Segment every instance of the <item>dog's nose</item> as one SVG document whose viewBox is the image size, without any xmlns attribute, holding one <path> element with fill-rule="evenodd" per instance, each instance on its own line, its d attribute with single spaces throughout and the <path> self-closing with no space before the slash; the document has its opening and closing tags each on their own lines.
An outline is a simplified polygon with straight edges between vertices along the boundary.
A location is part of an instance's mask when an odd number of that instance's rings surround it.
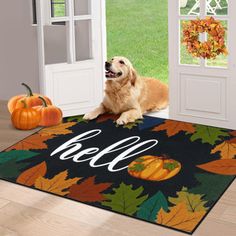
<svg viewBox="0 0 236 236">
<path fill-rule="evenodd" d="M 111 64 L 109 62 L 105 62 L 105 69 L 108 70 L 110 69 Z"/>
</svg>

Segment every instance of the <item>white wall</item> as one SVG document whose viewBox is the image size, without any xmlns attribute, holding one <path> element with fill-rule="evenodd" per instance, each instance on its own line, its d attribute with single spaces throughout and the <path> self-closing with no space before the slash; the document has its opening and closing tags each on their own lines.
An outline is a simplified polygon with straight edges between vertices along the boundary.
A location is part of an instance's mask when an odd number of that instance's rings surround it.
<svg viewBox="0 0 236 236">
<path fill-rule="evenodd" d="M 1 0 L 0 13 L 0 100 L 6 100 L 15 95 L 25 93 L 25 91 L 21 84 L 23 82 L 27 84 L 32 88 L 34 92 L 39 92 L 38 52 L 36 26 L 31 25 L 33 21 L 32 12 L 32 0 Z M 60 25 L 47 25 L 44 27 L 45 39 L 45 58 L 46 64 L 59 63 L 66 62 L 67 58 L 66 45 L 66 26 Z M 76 46 L 77 60 L 82 60 L 90 58 L 91 40 L 91 36 L 90 27 L 88 27 L 88 22 L 84 21 L 76 25 L 75 29 L 76 39 Z M 88 9 L 88 0 L 81 0 L 78 14 L 89 14 Z"/>
<path fill-rule="evenodd" d="M 0 100 L 7 100 L 12 96 L 19 94 L 25 91 L 20 84 L 24 82 L 28 84 L 33 88 L 36 93 L 39 89 L 38 73 L 37 44 L 36 30 L 35 26 L 32 26 L 32 19 L 31 0 L 1 0 L 0 15 Z"/>
</svg>

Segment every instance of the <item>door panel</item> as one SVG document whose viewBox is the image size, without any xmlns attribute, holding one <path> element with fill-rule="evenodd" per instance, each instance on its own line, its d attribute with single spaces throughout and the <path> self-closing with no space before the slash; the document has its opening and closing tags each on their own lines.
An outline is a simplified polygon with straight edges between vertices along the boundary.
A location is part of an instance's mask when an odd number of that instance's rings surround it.
<svg viewBox="0 0 236 236">
<path fill-rule="evenodd" d="M 95 92 L 90 89 L 93 88 L 94 80 L 94 71 L 90 69 L 83 69 L 85 70 L 66 71 L 62 73 L 57 73 L 59 72 L 54 73 L 55 93 L 55 97 L 57 101 L 59 106 L 63 107 L 69 105 L 78 103 L 91 106 L 91 101 L 93 101 L 93 92 Z M 65 88 L 65 83 L 73 84 L 75 86 L 66 86 Z M 83 86 L 80 85 L 83 84 Z"/>
<path fill-rule="evenodd" d="M 213 118 L 215 119 L 226 120 L 226 86 L 225 81 L 226 83 L 226 78 L 199 76 L 186 74 L 182 74 L 181 77 L 181 90 L 180 88 L 181 94 L 181 113 L 184 115 L 192 115 L 200 117 Z M 200 97 L 207 98 L 203 103 Z"/>
<path fill-rule="evenodd" d="M 104 77 L 105 73 L 104 68 L 105 57 L 104 36 L 105 12 L 103 9 L 105 5 L 104 0 L 98 0 L 94 1 L 86 0 L 64 0 L 65 4 L 65 16 L 57 16 L 51 17 L 48 24 L 42 20 L 44 16 L 42 7 L 44 0 L 37 0 L 39 53 L 41 81 L 41 92 L 51 98 L 54 104 L 62 109 L 64 116 L 72 116 L 82 114 L 90 111 L 96 107 L 102 101 L 103 93 Z"/>
<path fill-rule="evenodd" d="M 192 1 L 197 3 L 190 8 L 180 8 L 180 0 L 169 0 L 169 71 L 170 79 L 169 83 L 170 89 L 170 118 L 172 119 L 215 126 L 236 129 L 236 109 L 234 104 L 236 99 L 236 54 L 235 45 L 236 29 L 233 22 L 236 22 L 236 0 L 228 0 L 229 7 L 221 5 L 222 9 L 217 6 L 212 4 L 213 1 L 206 0 Z M 218 56 L 216 60 L 206 60 L 198 58 L 193 58 L 186 50 L 182 43 L 182 22 L 199 18 L 204 19 L 208 14 L 221 21 L 223 25 L 227 28 L 226 40 L 229 53 L 229 56 Z M 200 40 L 205 41 L 207 38 L 207 34 L 201 34 Z M 223 1 L 218 1 L 222 3 Z"/>
</svg>

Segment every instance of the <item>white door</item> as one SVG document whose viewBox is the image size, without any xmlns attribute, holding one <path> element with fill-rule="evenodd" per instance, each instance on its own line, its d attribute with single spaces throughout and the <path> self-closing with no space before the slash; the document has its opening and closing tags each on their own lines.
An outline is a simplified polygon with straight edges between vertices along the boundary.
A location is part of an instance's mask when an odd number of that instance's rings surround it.
<svg viewBox="0 0 236 236">
<path fill-rule="evenodd" d="M 170 82 L 170 118 L 172 119 L 215 126 L 236 129 L 236 45 L 235 41 L 236 37 L 236 29 L 235 25 L 236 19 L 236 0 L 201 0 L 187 1 L 187 6 L 181 5 L 182 0 L 169 0 L 169 60 Z M 221 21 L 222 24 L 227 27 L 227 47 L 229 52 L 229 56 L 219 56 L 214 60 L 207 60 L 194 58 L 187 52 L 185 47 L 181 44 L 182 32 L 182 22 L 198 18 L 203 19 L 207 16 L 212 16 Z M 207 38 L 206 34 L 201 36 L 203 41 Z"/>
<path fill-rule="evenodd" d="M 106 51 L 105 42 L 105 15 L 105 0 L 62 0 L 58 1 L 52 0 L 37 0 L 37 13 L 38 33 L 39 53 L 40 75 L 40 83 L 41 93 L 51 98 L 54 104 L 60 107 L 63 111 L 64 116 L 70 116 L 83 114 L 91 110 L 101 102 L 103 94 L 104 74 L 104 64 Z"/>
</svg>

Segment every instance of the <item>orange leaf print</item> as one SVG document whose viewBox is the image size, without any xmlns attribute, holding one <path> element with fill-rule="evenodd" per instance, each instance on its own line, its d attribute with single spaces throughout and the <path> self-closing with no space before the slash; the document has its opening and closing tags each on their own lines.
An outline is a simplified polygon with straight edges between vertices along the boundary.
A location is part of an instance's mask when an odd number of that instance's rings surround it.
<svg viewBox="0 0 236 236">
<path fill-rule="evenodd" d="M 233 131 L 229 133 L 231 134 L 231 135 L 236 137 L 236 131 Z"/>
<path fill-rule="evenodd" d="M 95 181 L 95 176 L 93 177 L 91 177 L 85 180 L 81 183 L 80 184 L 72 185 L 69 191 L 68 197 L 69 197 L 76 200 L 86 202 L 100 202 L 106 199 L 103 195 L 102 192 L 109 188 L 112 184 L 110 183 L 102 183 L 96 184 Z"/>
<path fill-rule="evenodd" d="M 16 181 L 18 183 L 28 186 L 33 186 L 35 182 L 38 177 L 43 176 L 46 174 L 47 170 L 46 162 L 43 162 L 29 169 L 20 174 Z"/>
<path fill-rule="evenodd" d="M 109 114 L 106 114 L 99 116 L 96 120 L 97 123 L 101 123 L 106 121 L 109 120 L 113 120 L 113 121 L 118 119 L 119 117 L 119 115 L 112 114 L 108 113 Z"/>
<path fill-rule="evenodd" d="M 158 212 L 157 217 L 157 223 L 170 227 L 181 230 L 185 231 L 192 232 L 197 225 L 206 213 L 205 211 L 193 212 L 189 212 L 186 207 L 185 203 L 179 203 L 179 204 L 175 206 L 170 208 L 170 212 L 166 212 L 162 209 Z"/>
<path fill-rule="evenodd" d="M 162 130 L 166 131 L 168 137 L 174 136 L 175 135 L 182 131 L 184 131 L 190 133 L 194 133 L 195 131 L 195 126 L 194 128 L 193 124 L 184 122 L 170 120 L 166 120 L 165 123 L 155 127 L 153 130 L 154 131 L 162 131 Z"/>
<path fill-rule="evenodd" d="M 54 138 L 55 137 L 51 135 L 45 136 L 41 136 L 41 135 L 37 133 L 37 134 L 32 135 L 26 138 L 19 142 L 15 145 L 7 149 L 6 151 L 15 150 L 41 150 L 49 148 L 45 142 L 50 139 Z"/>
<path fill-rule="evenodd" d="M 39 131 L 39 134 L 42 136 L 60 135 L 72 134 L 71 133 L 73 132 L 67 128 L 69 128 L 77 124 L 77 122 L 65 122 L 67 123 L 62 123 L 56 126 L 52 126 L 52 127 L 45 128 Z"/>
<path fill-rule="evenodd" d="M 236 175 L 236 159 L 222 159 L 224 160 L 219 160 L 215 161 L 200 165 L 196 166 L 199 168 L 212 173 L 224 175 Z"/>
<path fill-rule="evenodd" d="M 68 175 L 68 171 L 66 170 L 53 177 L 52 179 L 47 179 L 41 176 L 40 177 L 36 179 L 35 184 L 34 183 L 35 188 L 60 195 L 63 196 L 69 193 L 69 191 L 65 191 L 74 184 L 75 184 L 82 178 L 77 178 L 67 179 Z"/>
<path fill-rule="evenodd" d="M 221 159 L 232 159 L 236 157 L 236 138 L 229 140 L 222 143 L 215 147 L 211 152 L 211 154 L 216 154 L 214 153 L 220 152 Z"/>
</svg>

